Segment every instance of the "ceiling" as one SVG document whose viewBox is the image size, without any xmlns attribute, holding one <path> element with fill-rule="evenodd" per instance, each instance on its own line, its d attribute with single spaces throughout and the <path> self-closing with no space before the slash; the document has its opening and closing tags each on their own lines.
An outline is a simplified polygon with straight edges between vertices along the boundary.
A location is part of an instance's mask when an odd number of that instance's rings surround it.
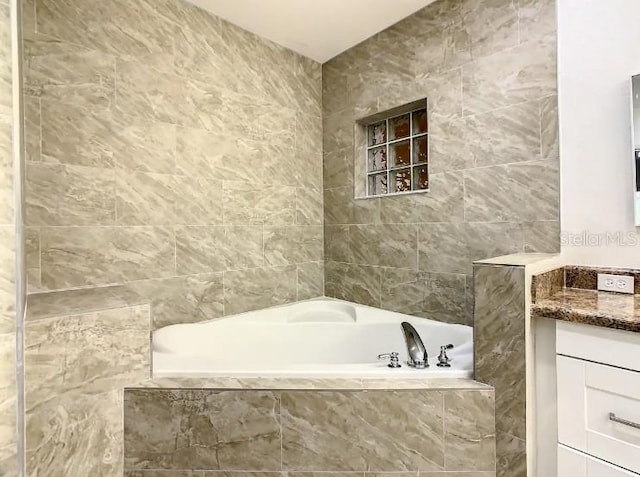
<svg viewBox="0 0 640 477">
<path fill-rule="evenodd" d="M 234 24 L 319 62 L 323 63 L 337 55 L 433 2 L 435 0 L 189 0 L 190 2 L 219 16 Z"/>
</svg>

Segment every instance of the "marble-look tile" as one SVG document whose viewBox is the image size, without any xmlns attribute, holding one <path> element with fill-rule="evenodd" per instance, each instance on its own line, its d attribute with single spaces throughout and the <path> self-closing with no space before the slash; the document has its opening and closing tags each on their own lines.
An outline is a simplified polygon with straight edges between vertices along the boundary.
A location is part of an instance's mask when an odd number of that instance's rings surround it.
<svg viewBox="0 0 640 477">
<path fill-rule="evenodd" d="M 496 438 L 497 443 L 496 472 L 496 477 L 528 477 L 527 466 L 526 441 L 505 433 L 498 432 Z"/>
<path fill-rule="evenodd" d="M 445 7 L 449 9 L 449 18 L 436 22 L 423 20 L 429 13 L 427 8 L 415 14 L 414 19 L 410 18 L 396 26 L 412 23 L 414 28 L 410 28 L 411 35 L 408 41 L 415 51 L 414 68 L 417 73 L 432 74 L 447 71 L 458 67 L 472 60 L 472 49 L 470 33 L 463 22 L 459 12 L 454 12 L 455 7 L 459 9 L 461 2 L 441 2 L 449 4 Z"/>
<path fill-rule="evenodd" d="M 464 118 L 457 118 L 449 121 L 442 121 L 431 122 L 429 134 L 429 170 L 432 182 L 439 173 L 450 171 L 462 170 L 471 168 L 475 166 L 475 148 L 477 144 L 473 144 L 466 138 L 470 132 L 468 128 L 468 121 Z M 433 192 L 439 191 L 434 185 Z M 483 141 L 487 139 L 483 137 Z"/>
<path fill-rule="evenodd" d="M 325 218 L 326 224 L 362 224 L 377 223 L 379 220 L 380 199 L 369 199 L 353 200 L 353 187 L 342 187 L 338 188 L 328 189 L 324 190 Z"/>
<path fill-rule="evenodd" d="M 523 251 L 522 229 L 518 223 L 436 223 L 419 226 L 418 233 L 419 267 L 420 271 L 468 274 L 472 272 L 472 263 L 477 260 Z M 482 237 L 482 242 L 476 239 Z"/>
<path fill-rule="evenodd" d="M 25 40 L 23 45 L 24 51 L 24 90 L 27 95 L 38 97 L 45 100 L 51 100 L 83 106 L 93 109 L 107 109 L 112 106 L 115 96 L 115 58 L 74 44 L 43 38 L 36 40 Z"/>
<path fill-rule="evenodd" d="M 323 149 L 324 153 L 331 153 L 342 149 L 353 150 L 354 144 L 354 131 L 355 117 L 350 113 L 342 111 L 334 114 L 323 117 Z"/>
<path fill-rule="evenodd" d="M 557 28 L 556 0 L 518 0 L 518 9 L 520 36 L 521 42 L 530 41 L 539 38 L 547 37 L 556 34 Z"/>
<path fill-rule="evenodd" d="M 495 404 L 493 391 L 449 391 L 444 393 L 445 466 L 446 470 L 469 471 L 491 471 L 495 469 L 496 461 Z"/>
<path fill-rule="evenodd" d="M 123 476 L 124 477 L 204 477 L 204 473 L 200 471 L 182 470 L 125 470 Z"/>
<path fill-rule="evenodd" d="M 3 206 L 0 206 L 0 224 L 9 224 L 14 222 L 14 203 L 15 199 L 13 185 L 13 165 L 12 142 L 12 129 L 10 116 L 6 116 L 0 115 L 0 202 Z"/>
<path fill-rule="evenodd" d="M 525 273 L 523 267 L 509 267 L 478 265 L 474 267 L 475 309 L 475 378 L 496 388 L 496 432 L 505 432 L 522 439 L 526 437 L 525 420 L 526 383 L 522 378 L 525 374 L 525 332 L 524 328 L 525 298 Z M 501 454 L 501 448 L 498 444 L 498 460 Z M 501 337 L 496 344 L 496 336 Z"/>
<path fill-rule="evenodd" d="M 41 111 L 40 98 L 32 96 L 23 95 L 24 115 L 24 130 L 25 152 L 25 161 L 30 162 L 37 162 L 41 160 L 41 139 L 40 135 L 41 121 Z"/>
<path fill-rule="evenodd" d="M 126 286 L 118 285 L 117 286 L 97 287 L 31 294 L 28 297 L 26 320 L 28 322 L 69 315 L 76 315 L 121 308 L 125 308 L 149 303 L 146 299 L 128 289 Z"/>
<path fill-rule="evenodd" d="M 57 227 L 41 229 L 41 250 L 42 279 L 43 285 L 50 289 L 57 289 L 90 285 L 102 285 L 156 277 L 167 277 L 175 274 L 175 240 L 173 231 L 167 228 L 157 227 Z"/>
<path fill-rule="evenodd" d="M 125 466 L 131 469 L 202 469 L 239 470 L 247 469 L 279 471 L 281 467 L 280 399 L 277 393 L 265 391 L 248 391 L 126 390 L 124 404 Z"/>
<path fill-rule="evenodd" d="M 108 54 L 130 59 L 165 69 L 173 69 L 173 25 L 155 11 L 150 2 L 138 2 L 134 4 L 120 0 L 113 0 L 102 2 L 87 2 L 79 3 L 68 0 L 39 0 L 37 6 L 37 32 L 43 35 L 81 45 L 100 51 L 103 55 Z M 91 35 L 83 34 L 91 30 Z"/>
<path fill-rule="evenodd" d="M 395 268 L 384 268 L 382 272 L 381 293 L 380 306 L 384 309 L 407 314 L 414 315 L 419 313 L 423 310 L 424 298 L 424 290 L 425 284 L 423 274 L 415 270 L 411 270 Z"/>
<path fill-rule="evenodd" d="M 209 177 L 231 181 L 254 183 L 261 181 L 263 172 L 263 154 L 268 154 L 265 145 L 253 140 L 242 137 L 236 137 L 200 129 L 178 127 L 176 133 L 176 163 L 177 171 L 181 174 L 198 177 Z"/>
<path fill-rule="evenodd" d="M 322 98 L 323 116 L 327 116 L 343 110 L 348 103 L 348 95 L 347 84 L 348 78 L 347 71 L 348 63 L 345 59 L 346 55 L 339 55 L 322 64 Z"/>
<path fill-rule="evenodd" d="M 462 222 L 464 218 L 464 194 L 462 172 L 448 172 L 440 174 L 433 174 L 430 178 L 431 190 L 426 193 L 394 196 L 385 198 L 380 201 L 380 222 L 385 223 L 419 223 L 442 222 Z"/>
<path fill-rule="evenodd" d="M 27 414 L 35 417 L 39 407 L 52 399 L 65 397 L 70 393 L 106 393 L 123 386 L 128 382 L 133 382 L 150 377 L 150 309 L 148 304 L 75 315 L 60 315 L 52 318 L 27 321 L 25 328 L 25 389 Z"/>
<path fill-rule="evenodd" d="M 176 176 L 173 180 L 173 185 L 176 197 L 174 214 L 175 218 L 175 224 L 180 225 L 211 225 L 223 223 L 223 190 L 222 181 L 203 178 L 195 178 L 180 176 Z"/>
<path fill-rule="evenodd" d="M 524 234 L 524 253 L 560 253 L 560 225 L 558 220 L 551 221 L 546 221 L 526 222 L 523 224 Z"/>
<path fill-rule="evenodd" d="M 258 185 L 250 185 L 225 181 L 223 188 L 223 220 L 225 225 L 294 225 L 296 217 L 296 188 L 288 186 L 274 186 L 262 187 Z"/>
<path fill-rule="evenodd" d="M 458 323 L 473 326 L 473 323 L 468 320 L 466 309 L 466 282 L 465 275 L 434 273 L 426 273 L 424 276 L 424 300 L 422 308 L 423 316 L 439 321 L 450 323 Z"/>
<path fill-rule="evenodd" d="M 322 117 L 310 115 L 306 112 L 296 114 L 295 137 L 295 147 L 297 151 L 316 152 L 322 152 L 323 142 L 323 132 L 322 128 L 323 124 Z"/>
<path fill-rule="evenodd" d="M 347 187 L 353 185 L 354 177 L 352 156 L 350 149 L 344 149 L 324 154 L 324 164 L 323 168 L 324 176 L 323 182 L 324 188 Z"/>
<path fill-rule="evenodd" d="M 324 215 L 323 192 L 320 182 L 314 187 L 296 187 L 296 225 L 315 225 L 322 226 L 324 219 Z"/>
<path fill-rule="evenodd" d="M 114 391 L 95 393 L 69 392 L 62 396 L 55 396 L 38 407 L 37 412 L 28 413 L 26 421 L 26 466 L 28 475 L 122 475 L 123 463 L 121 455 L 122 451 L 122 391 Z"/>
<path fill-rule="evenodd" d="M 295 301 L 297 293 L 297 269 L 295 265 L 277 267 L 224 272 L 224 309 L 225 315 L 230 315 Z"/>
<path fill-rule="evenodd" d="M 354 263 L 365 265 L 412 269 L 417 269 L 417 229 L 416 225 L 400 224 L 387 224 L 383 225 L 349 225 L 349 245 Z"/>
<path fill-rule="evenodd" d="M 0 434 L 0 469 L 8 476 L 17 475 L 17 450 L 18 434 L 16 424 L 17 400 L 15 357 L 15 347 L 16 339 L 14 330 L 13 331 L 0 333 L 0 426 L 2 430 Z"/>
<path fill-rule="evenodd" d="M 461 68 L 437 75 L 431 75 L 426 71 L 420 69 L 417 73 L 415 91 L 419 97 L 426 97 L 428 100 L 430 122 L 447 121 L 462 116 L 462 86 L 463 77 Z"/>
<path fill-rule="evenodd" d="M 100 167 L 118 167 L 124 169 L 148 172 L 173 173 L 175 169 L 175 127 L 168 124 L 148 121 L 111 112 L 93 111 L 51 101 L 42 101 L 42 153 L 44 161 L 50 162 Z M 67 133 L 74 130 L 74 134 Z"/>
<path fill-rule="evenodd" d="M 441 470 L 445 467 L 442 413 L 443 407 L 442 394 L 438 392 L 401 392 L 395 391 L 358 393 L 324 392 L 282 392 L 282 465 L 285 470 L 306 470 L 323 469 L 329 471 L 376 471 Z M 380 420 L 379 412 L 382 408 L 392 419 Z M 366 439 L 354 437 L 367 435 Z"/>
<path fill-rule="evenodd" d="M 152 120 L 175 124 L 183 124 L 187 115 L 188 105 L 182 101 L 183 95 L 181 78 L 166 71 L 158 71 L 143 63 L 117 60 L 116 69 L 116 76 L 117 92 L 115 104 L 115 109 L 118 113 L 148 120 Z M 153 78 L 150 88 L 149 78 Z"/>
<path fill-rule="evenodd" d="M 470 146 L 468 152 L 473 158 L 475 166 L 478 167 L 536 160 L 540 158 L 541 143 L 540 136 L 540 114 L 538 101 L 533 101 L 473 116 L 465 120 L 465 127 L 464 138 Z"/>
<path fill-rule="evenodd" d="M 530 162 L 474 169 L 465 171 L 464 177 L 465 199 L 465 219 L 469 221 L 548 221 L 557 220 L 559 213 L 559 161 L 536 161 Z M 535 202 L 530 198 L 535 197 Z"/>
<path fill-rule="evenodd" d="M 325 265 L 325 292 L 326 296 L 345 300 L 376 307 L 380 307 L 381 283 L 382 269 L 378 267 L 374 267 L 329 261 Z"/>
<path fill-rule="evenodd" d="M 128 382 L 134 382 L 149 377 L 150 357 L 149 306 L 140 306 L 82 315 L 66 316 L 28 323 L 25 330 L 26 456 L 28 475 L 52 474 L 59 475 L 115 475 L 122 472 L 122 387 Z"/>
<path fill-rule="evenodd" d="M 352 262 L 352 257 L 349 240 L 349 225 L 325 225 L 324 230 L 324 254 L 326 260 L 337 262 Z"/>
<path fill-rule="evenodd" d="M 297 264 L 297 300 L 304 300 L 324 296 L 324 262 L 308 262 L 308 263 Z"/>
<path fill-rule="evenodd" d="M 114 194 L 115 176 L 112 170 L 74 166 L 34 163 L 29 163 L 26 168 L 26 208 L 25 213 L 27 226 L 103 225 L 114 225 L 116 211 Z"/>
<path fill-rule="evenodd" d="M 559 155 L 559 127 L 558 104 L 558 97 L 555 95 L 544 98 L 540 101 L 540 117 L 541 139 L 541 159 L 558 159 Z"/>
<path fill-rule="evenodd" d="M 322 226 L 289 226 L 287 227 L 264 227 L 264 258 L 266 266 L 276 266 L 307 262 L 318 261 L 322 260 L 323 253 L 322 230 Z"/>
<path fill-rule="evenodd" d="M 168 225 L 174 223 L 175 219 L 177 193 L 174 182 L 174 176 L 162 174 L 117 170 L 115 188 L 118 225 Z"/>
<path fill-rule="evenodd" d="M 223 316 L 223 289 L 221 272 L 211 274 L 200 274 L 191 276 L 137 281 L 126 284 L 125 287 L 133 291 L 151 304 L 151 316 L 153 330 L 169 325 L 183 323 L 190 323 L 208 320 Z"/>
<path fill-rule="evenodd" d="M 178 275 L 184 275 L 262 267 L 264 263 L 263 231 L 261 226 L 189 226 L 176 228 L 176 271 Z"/>
<path fill-rule="evenodd" d="M 475 60 L 518 45 L 519 41 L 518 4 L 512 0 L 466 0 L 462 3 L 461 14 L 463 23 L 470 40 L 470 47 Z"/>
<path fill-rule="evenodd" d="M 463 67 L 463 102 L 465 115 L 477 114 L 555 94 L 556 90 L 556 43 L 549 38 L 542 41 L 532 41 L 479 60 Z"/>
</svg>

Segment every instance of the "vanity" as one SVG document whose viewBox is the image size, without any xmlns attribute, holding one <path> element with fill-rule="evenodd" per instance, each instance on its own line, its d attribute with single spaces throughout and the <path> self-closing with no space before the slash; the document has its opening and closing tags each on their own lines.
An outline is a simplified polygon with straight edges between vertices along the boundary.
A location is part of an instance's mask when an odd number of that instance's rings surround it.
<svg viewBox="0 0 640 477">
<path fill-rule="evenodd" d="M 557 465 L 559 477 L 631 477 L 640 475 L 640 273 L 632 270 L 608 270 L 565 267 L 534 277 L 532 285 L 532 300 L 531 315 L 533 319 L 545 318 L 555 320 L 555 345 L 557 420 Z M 622 294 L 597 290 L 597 273 L 616 273 L 634 277 L 635 289 L 633 294 Z"/>
</svg>

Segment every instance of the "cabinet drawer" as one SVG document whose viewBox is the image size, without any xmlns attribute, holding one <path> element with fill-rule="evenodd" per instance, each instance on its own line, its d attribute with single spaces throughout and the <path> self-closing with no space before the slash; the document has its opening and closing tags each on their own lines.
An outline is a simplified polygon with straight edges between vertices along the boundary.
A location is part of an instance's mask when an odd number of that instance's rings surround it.
<svg viewBox="0 0 640 477">
<path fill-rule="evenodd" d="M 564 444 L 624 468 L 640 473 L 640 430 L 633 425 L 640 425 L 640 372 L 631 371 L 562 356 L 557 356 L 558 417 L 558 439 L 560 444 Z"/>
<path fill-rule="evenodd" d="M 566 447 L 562 445 L 558 445 L 558 477 L 636 477 L 638 475 L 604 462 L 582 453 Z"/>
</svg>

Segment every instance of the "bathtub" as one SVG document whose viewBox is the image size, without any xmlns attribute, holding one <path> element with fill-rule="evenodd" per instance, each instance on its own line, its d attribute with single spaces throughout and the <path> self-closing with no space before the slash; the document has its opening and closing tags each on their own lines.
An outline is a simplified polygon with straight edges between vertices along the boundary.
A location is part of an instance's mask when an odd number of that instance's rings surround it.
<svg viewBox="0 0 640 477">
<path fill-rule="evenodd" d="M 473 335 L 471 327 L 443 323 L 329 298 L 323 298 L 255 311 L 199 323 L 171 325 L 153 332 L 153 378 L 269 377 L 368 378 L 471 378 L 473 366 Z M 415 369 L 406 365 L 407 352 L 401 327 L 401 321 L 408 321 L 417 329 L 428 351 L 430 367 L 426 369 Z M 445 368 L 435 366 L 441 345 L 453 344 L 454 348 L 448 351 L 451 367 Z M 386 361 L 376 359 L 377 355 L 394 351 L 400 354 L 402 367 L 389 368 Z"/>
</svg>

